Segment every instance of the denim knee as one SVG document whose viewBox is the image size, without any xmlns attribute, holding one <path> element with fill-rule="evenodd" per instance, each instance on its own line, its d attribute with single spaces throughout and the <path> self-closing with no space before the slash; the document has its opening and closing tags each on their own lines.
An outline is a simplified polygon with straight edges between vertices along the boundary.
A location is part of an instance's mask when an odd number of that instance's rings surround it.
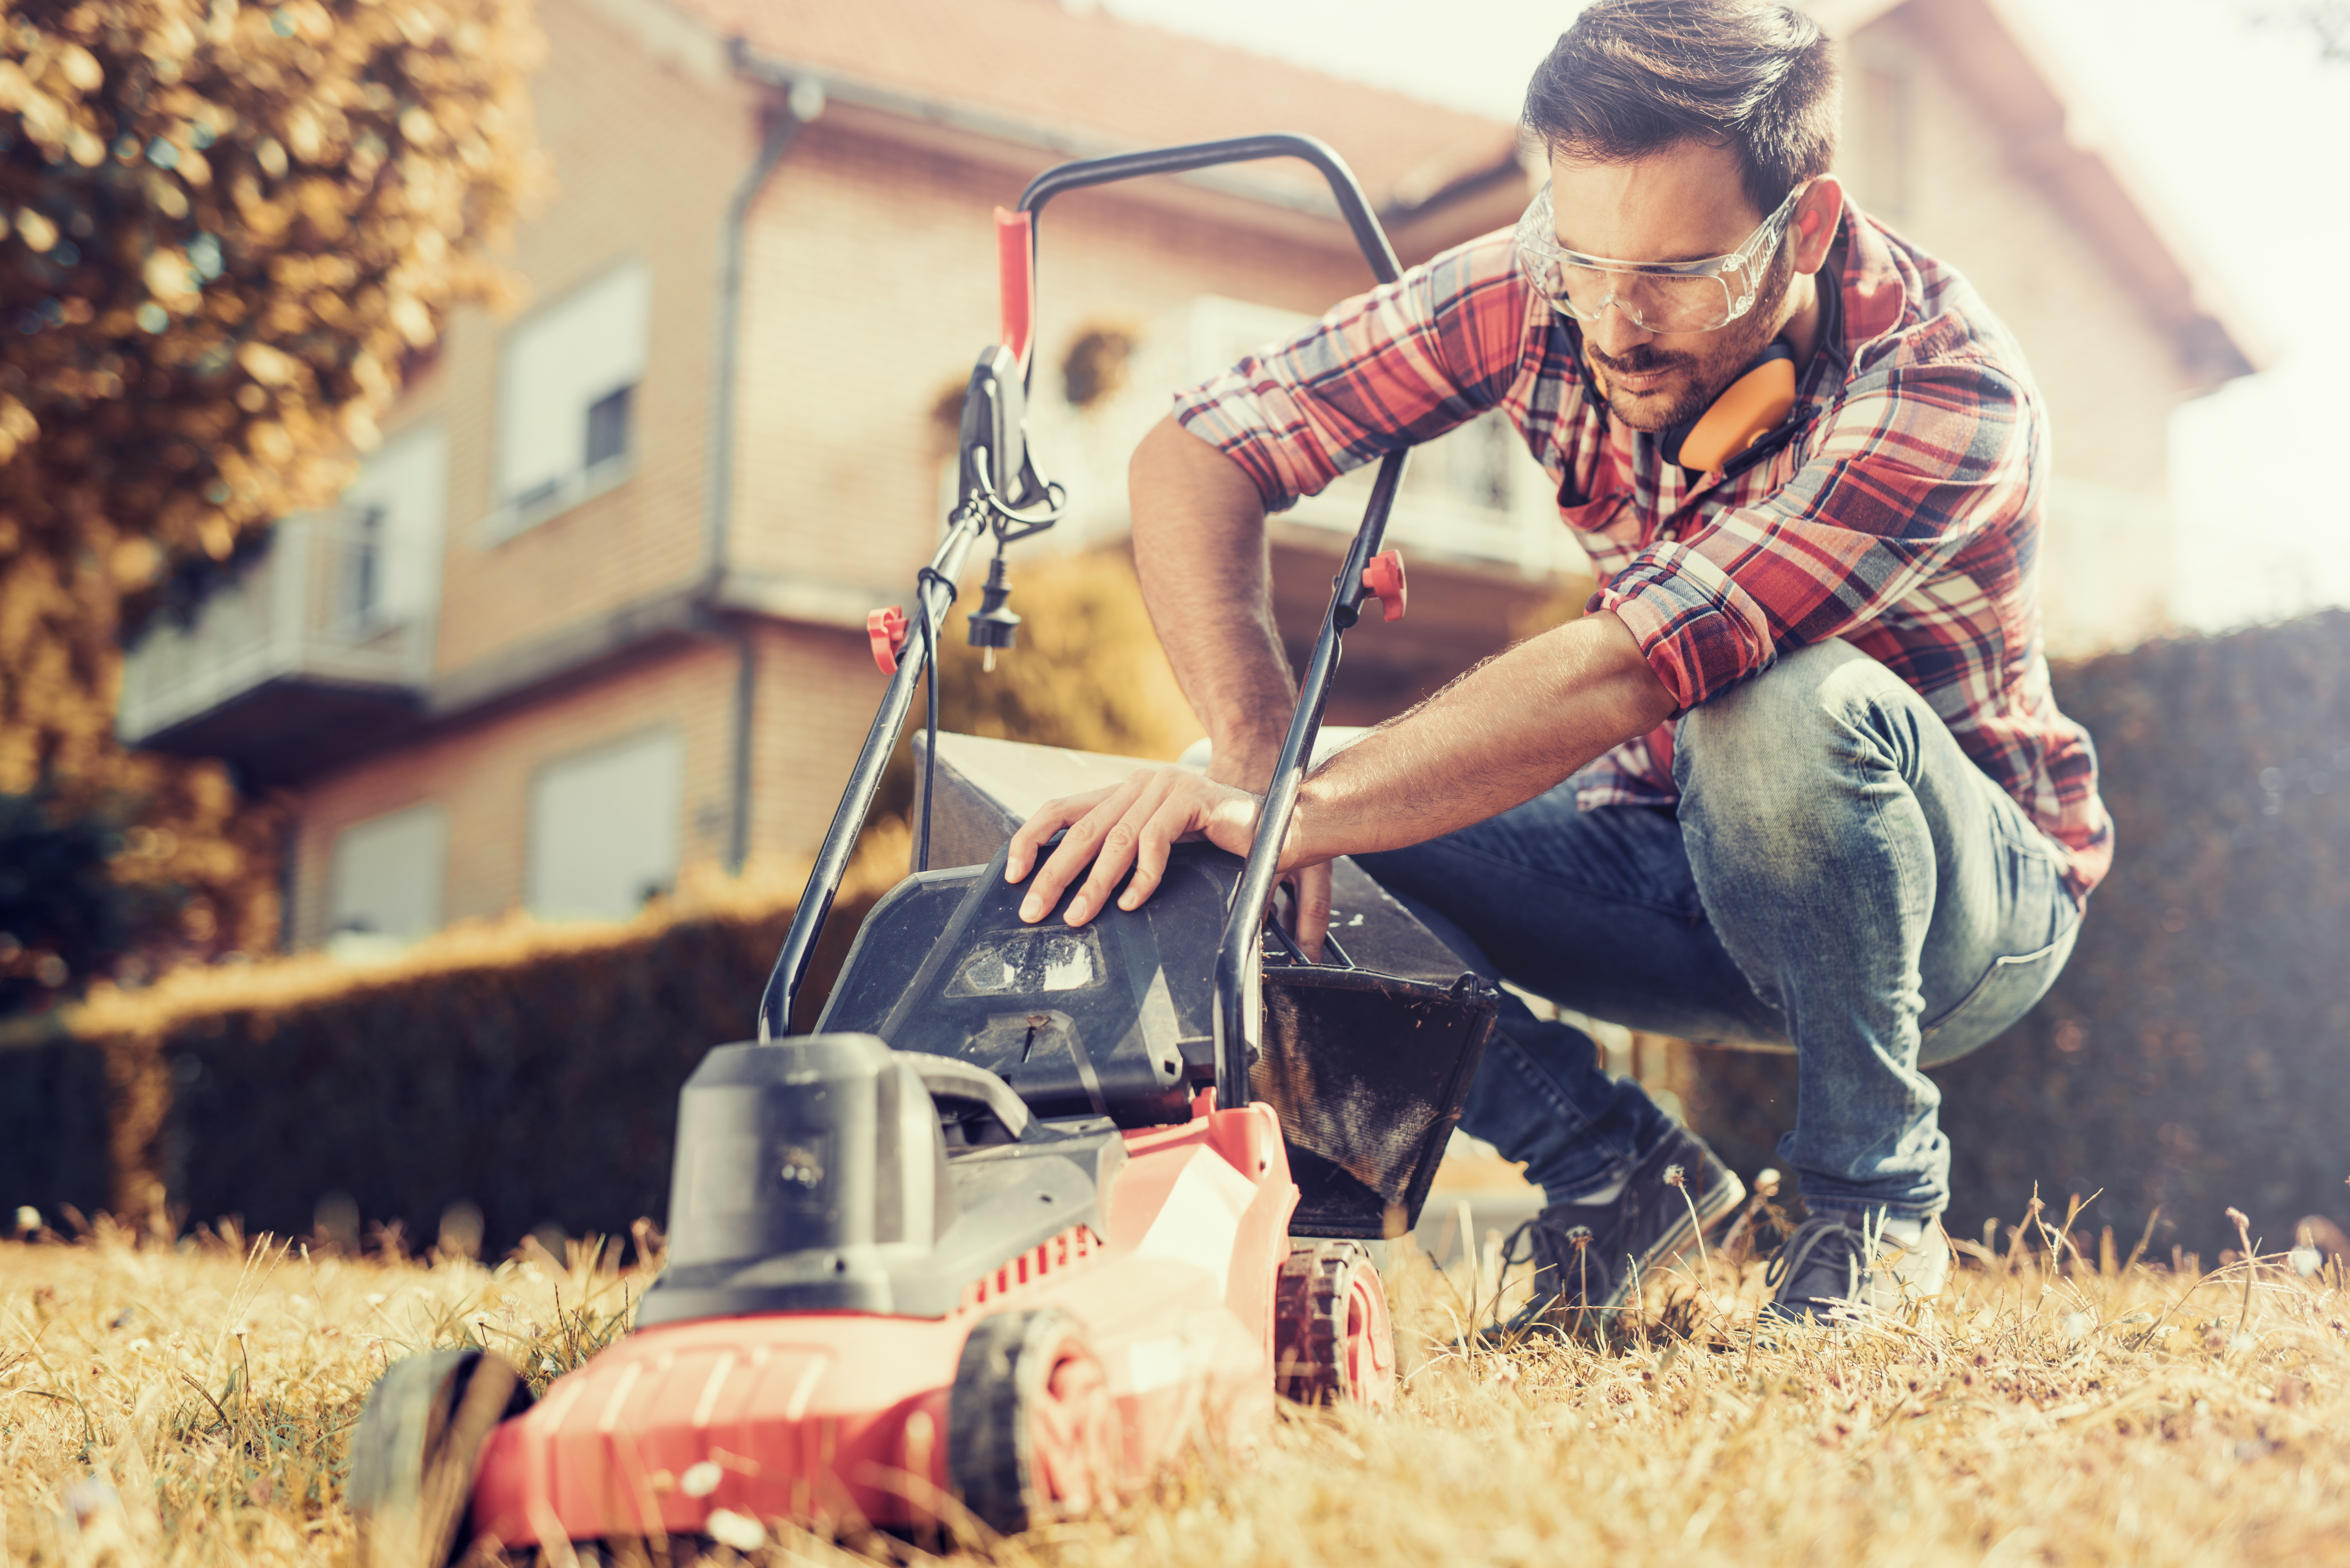
<svg viewBox="0 0 2350 1568">
<path fill-rule="evenodd" d="M 1792 872 L 1841 854 L 1855 814 L 1866 814 L 1875 790 L 1904 790 L 1904 777 L 1915 774 L 1934 714 L 1894 672 L 1835 636 L 1785 654 L 1772 668 L 1682 714 L 1673 742 L 1673 776 L 1682 794 L 1682 830 L 1700 827 L 1689 851 L 1697 859 L 1700 839 L 1717 835 L 1777 852 L 1762 857 Z"/>
<path fill-rule="evenodd" d="M 1698 805 L 1713 830 L 1764 835 L 1780 843 L 1798 843 L 1819 834 L 1822 814 L 1844 810 L 1821 785 L 1832 774 L 1846 778 L 1855 761 L 1901 774 L 1915 761 L 1920 700 L 1894 672 L 1838 638 L 1783 654 L 1771 669 L 1690 710 L 1677 724 L 1673 772 L 1685 800 Z"/>
</svg>

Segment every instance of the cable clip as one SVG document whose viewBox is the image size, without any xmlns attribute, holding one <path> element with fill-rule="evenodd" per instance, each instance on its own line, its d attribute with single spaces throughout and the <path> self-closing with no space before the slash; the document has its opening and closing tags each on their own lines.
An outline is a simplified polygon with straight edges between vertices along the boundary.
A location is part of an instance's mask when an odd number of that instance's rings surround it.
<svg viewBox="0 0 2350 1568">
<path fill-rule="evenodd" d="M 898 668 L 899 655 L 908 637 L 909 622 L 901 609 L 895 606 L 873 610 L 868 614 L 867 628 L 874 662 L 883 674 L 894 674 Z"/>
</svg>

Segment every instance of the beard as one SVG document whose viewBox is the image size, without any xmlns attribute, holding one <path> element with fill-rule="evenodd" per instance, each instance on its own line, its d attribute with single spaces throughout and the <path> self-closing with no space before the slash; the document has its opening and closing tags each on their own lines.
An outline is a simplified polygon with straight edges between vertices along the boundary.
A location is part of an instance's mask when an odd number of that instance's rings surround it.
<svg viewBox="0 0 2350 1568">
<path fill-rule="evenodd" d="M 1696 420 L 1733 382 L 1785 324 L 1787 297 L 1794 273 L 1791 251 L 1782 246 L 1754 305 L 1743 317 L 1715 331 L 1697 336 L 1702 346 L 1690 350 L 1666 350 L 1654 339 L 1620 357 L 1606 356 L 1585 335 L 1583 353 L 1604 390 L 1611 415 L 1636 431 L 1654 433 Z M 1665 372 L 1656 386 L 1639 392 L 1620 386 L 1618 377 Z"/>
</svg>

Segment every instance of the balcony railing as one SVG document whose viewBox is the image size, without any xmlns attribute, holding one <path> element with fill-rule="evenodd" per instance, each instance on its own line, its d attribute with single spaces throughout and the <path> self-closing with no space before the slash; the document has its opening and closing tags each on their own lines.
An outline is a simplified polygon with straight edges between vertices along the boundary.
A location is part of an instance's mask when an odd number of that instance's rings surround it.
<svg viewBox="0 0 2350 1568">
<path fill-rule="evenodd" d="M 431 671 L 438 561 L 413 560 L 374 510 L 343 509 L 286 519 L 276 526 L 268 550 L 210 596 L 185 624 L 158 622 L 128 652 L 116 728 L 124 742 L 180 753 L 229 756 L 263 779 L 294 777 L 348 750 L 354 734 L 411 712 Z"/>
</svg>

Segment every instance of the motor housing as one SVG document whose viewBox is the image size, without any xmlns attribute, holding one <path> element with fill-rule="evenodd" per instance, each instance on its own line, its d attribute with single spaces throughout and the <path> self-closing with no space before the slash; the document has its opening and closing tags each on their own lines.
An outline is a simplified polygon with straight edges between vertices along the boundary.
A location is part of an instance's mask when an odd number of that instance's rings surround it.
<svg viewBox="0 0 2350 1568">
<path fill-rule="evenodd" d="M 681 1090 L 671 1189 L 668 1265 L 640 1303 L 639 1325 L 761 1312 L 847 1311 L 936 1317 L 952 1310 L 973 1278 L 1073 1226 L 1106 1233 L 1106 1194 L 1125 1151 L 1107 1120 L 1048 1127 L 1032 1118 L 1006 1085 L 974 1064 L 894 1051 L 871 1033 L 842 1033 L 716 1047 Z"/>
</svg>

